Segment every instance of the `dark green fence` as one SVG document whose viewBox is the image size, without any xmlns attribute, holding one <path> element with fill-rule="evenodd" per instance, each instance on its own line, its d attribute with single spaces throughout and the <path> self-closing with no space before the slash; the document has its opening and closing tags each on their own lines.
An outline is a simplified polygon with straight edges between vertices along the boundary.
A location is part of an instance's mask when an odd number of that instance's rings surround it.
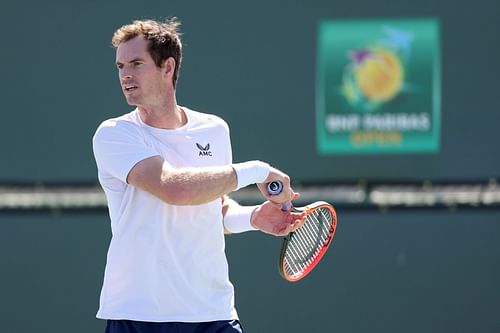
<svg viewBox="0 0 500 333">
<path fill-rule="evenodd" d="M 464 209 L 451 212 L 444 210 L 396 210 L 383 213 L 376 211 L 339 211 L 339 227 L 334 244 L 314 272 L 301 282 L 289 283 L 282 280 L 277 271 L 277 256 L 281 239 L 255 232 L 226 237 L 231 280 L 235 284 L 237 309 L 247 332 L 381 332 L 388 333 L 411 332 L 498 332 L 500 328 L 500 289 L 497 284 L 500 279 L 500 228 L 498 211 Z M 103 323 L 95 318 L 110 232 L 107 214 L 88 214 L 81 215 L 63 214 L 58 216 L 42 215 L 14 215 L 4 214 L 0 216 L 0 262 L 2 266 L 0 316 L 5 331 L 20 333 L 43 332 L 68 332 L 102 332 Z"/>
</svg>

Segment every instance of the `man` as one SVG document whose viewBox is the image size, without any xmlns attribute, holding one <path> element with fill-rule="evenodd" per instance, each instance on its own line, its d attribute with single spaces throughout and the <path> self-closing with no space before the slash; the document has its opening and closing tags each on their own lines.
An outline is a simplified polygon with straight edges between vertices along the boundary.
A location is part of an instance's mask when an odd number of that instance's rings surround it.
<svg viewBox="0 0 500 333">
<path fill-rule="evenodd" d="M 224 249 L 224 233 L 258 230 L 275 235 L 285 235 L 303 224 L 303 215 L 281 211 L 280 204 L 297 198 L 298 194 L 291 189 L 289 176 L 261 161 L 250 161 L 233 165 L 228 126 L 220 117 L 191 110 L 176 103 L 176 87 L 182 56 L 182 47 L 178 32 L 179 22 L 173 19 L 165 22 L 151 21 L 136 21 L 117 30 L 111 42 L 116 49 L 116 61 L 120 83 L 128 104 L 136 106 L 135 110 L 120 117 L 104 121 L 94 134 L 93 145 L 99 180 L 107 196 L 112 232 L 97 318 L 107 319 L 107 332 L 242 332 L 234 305 L 233 287 L 228 278 L 228 269 Z M 230 192 L 255 183 L 268 200 L 259 206 L 247 207 L 241 206 L 227 196 Z M 266 183 L 278 180 L 284 184 L 283 193 L 271 197 L 266 190 Z"/>
</svg>

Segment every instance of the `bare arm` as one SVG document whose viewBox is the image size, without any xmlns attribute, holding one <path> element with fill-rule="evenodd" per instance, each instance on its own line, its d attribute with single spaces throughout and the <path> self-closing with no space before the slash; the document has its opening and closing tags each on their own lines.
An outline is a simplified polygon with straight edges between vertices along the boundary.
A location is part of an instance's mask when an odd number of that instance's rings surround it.
<svg viewBox="0 0 500 333">
<path fill-rule="evenodd" d="M 237 183 L 237 178 L 234 169 L 230 166 L 211 167 L 199 168 L 187 168 L 175 169 L 168 166 L 160 156 L 154 156 L 141 161 L 134 166 L 129 173 L 127 179 L 128 183 L 152 194 L 167 203 L 177 205 L 194 205 L 206 203 L 221 197 L 225 194 L 229 193 L 236 189 Z"/>
<path fill-rule="evenodd" d="M 293 198 L 295 192 L 289 187 L 290 182 L 289 177 L 280 171 L 262 162 L 248 162 L 231 165 L 214 167 L 182 168 L 178 169 L 170 167 L 160 156 L 154 156 L 138 162 L 131 170 L 127 176 L 127 183 L 137 187 L 154 195 L 166 203 L 177 205 L 198 205 L 215 200 L 237 189 L 252 183 L 258 178 L 260 182 L 265 178 L 264 183 L 276 180 L 282 181 L 286 189 L 279 195 L 273 196 L 272 201 L 281 203 L 289 201 Z M 264 184 L 258 184 L 261 188 Z"/>
</svg>

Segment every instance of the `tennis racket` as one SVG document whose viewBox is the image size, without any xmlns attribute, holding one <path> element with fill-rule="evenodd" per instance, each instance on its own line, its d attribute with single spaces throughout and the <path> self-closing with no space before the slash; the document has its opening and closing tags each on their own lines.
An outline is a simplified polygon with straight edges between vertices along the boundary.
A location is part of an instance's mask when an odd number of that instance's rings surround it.
<svg viewBox="0 0 500 333">
<path fill-rule="evenodd" d="M 295 282 L 300 280 L 306 276 L 312 271 L 322 258 L 331 244 L 336 231 L 337 223 L 337 216 L 334 207 L 328 203 L 323 201 L 318 201 L 304 207 L 292 207 L 291 202 L 282 205 L 282 210 L 287 211 L 291 208 L 293 211 L 306 213 L 306 221 L 300 228 L 293 232 L 290 232 L 284 239 L 281 248 L 279 259 L 279 272 L 284 279 L 291 282 Z M 268 184 L 267 189 L 270 195 L 278 195 L 283 189 L 282 183 L 277 180 Z"/>
</svg>

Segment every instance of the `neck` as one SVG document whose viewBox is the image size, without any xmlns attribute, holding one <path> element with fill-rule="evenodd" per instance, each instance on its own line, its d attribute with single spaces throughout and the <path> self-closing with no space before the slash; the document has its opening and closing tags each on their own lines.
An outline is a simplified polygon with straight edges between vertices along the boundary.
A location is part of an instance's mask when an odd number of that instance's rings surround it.
<svg viewBox="0 0 500 333">
<path fill-rule="evenodd" d="M 170 103 L 164 103 L 158 106 L 138 106 L 139 113 L 142 121 L 146 124 L 152 127 L 160 128 L 165 129 L 173 129 L 178 128 L 186 124 L 187 120 L 185 113 L 177 104 L 175 97 L 169 99 Z"/>
</svg>

